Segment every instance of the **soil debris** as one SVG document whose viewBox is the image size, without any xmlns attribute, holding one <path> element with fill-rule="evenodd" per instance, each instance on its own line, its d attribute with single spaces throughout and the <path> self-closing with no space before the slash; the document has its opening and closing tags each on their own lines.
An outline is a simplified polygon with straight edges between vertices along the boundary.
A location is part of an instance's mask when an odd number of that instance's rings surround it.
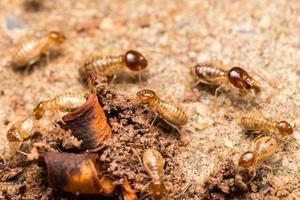
<svg viewBox="0 0 300 200">
<path fill-rule="evenodd" d="M 95 152 L 98 157 L 96 160 L 96 169 L 104 175 L 112 178 L 118 186 L 120 192 L 117 195 L 121 196 L 122 180 L 127 180 L 139 197 L 147 194 L 147 189 L 144 188 L 151 180 L 147 174 L 140 160 L 144 151 L 148 148 L 152 148 L 158 150 L 163 156 L 166 161 L 164 172 L 164 181 L 167 191 L 167 199 L 176 199 L 175 196 L 180 192 L 182 187 L 187 183 L 179 164 L 174 158 L 181 151 L 180 144 L 180 138 L 174 133 L 150 125 L 153 115 L 148 112 L 137 114 L 142 109 L 133 104 L 130 99 L 118 93 L 107 85 L 107 78 L 97 77 L 93 80 L 95 85 L 94 91 L 96 91 L 99 101 L 106 115 L 113 132 L 112 138 L 105 140 L 100 148 Z M 0 187 L 1 195 L 5 198 L 10 198 L 19 199 L 23 198 L 34 199 L 49 199 L 53 198 L 76 199 L 84 199 L 85 195 L 76 196 L 73 194 L 50 188 L 46 174 L 46 168 L 44 164 L 40 162 L 27 161 L 24 155 L 17 153 L 3 165 L 1 180 Z M 63 129 L 57 124 L 48 129 L 42 128 L 38 129 L 21 147 L 21 151 L 29 153 L 33 148 L 37 148 L 39 152 L 82 152 L 83 145 L 82 141 L 73 136 L 72 131 Z"/>
</svg>

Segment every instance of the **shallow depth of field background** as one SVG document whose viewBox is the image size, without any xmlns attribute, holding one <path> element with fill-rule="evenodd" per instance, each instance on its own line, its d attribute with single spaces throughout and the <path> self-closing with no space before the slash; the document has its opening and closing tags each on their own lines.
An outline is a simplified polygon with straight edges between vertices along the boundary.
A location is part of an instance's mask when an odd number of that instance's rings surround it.
<svg viewBox="0 0 300 200">
<path fill-rule="evenodd" d="M 144 53 L 149 61 L 148 71 L 144 73 L 144 79 L 148 81 L 146 87 L 156 90 L 162 97 L 171 98 L 183 105 L 190 118 L 190 123 L 182 130 L 184 138 L 190 141 L 186 149 L 178 157 L 187 176 L 200 184 L 219 163 L 222 158 L 232 157 L 236 162 L 240 153 L 251 148 L 252 137 L 244 134 L 234 121 L 240 114 L 255 107 L 266 115 L 289 121 L 295 128 L 298 139 L 300 132 L 300 1 L 296 0 L 237 1 L 233 0 L 218 1 L 116 0 L 84 0 L 80 1 L 62 0 L 43 0 L 41 9 L 37 12 L 25 11 L 22 0 L 1 0 L 0 6 L 0 141 L 4 141 L 6 132 L 13 122 L 22 118 L 29 114 L 38 102 L 66 92 L 78 92 L 86 90 L 79 80 L 78 68 L 84 58 L 93 52 L 103 52 L 122 53 L 129 49 L 135 49 Z M 228 66 L 238 65 L 250 72 L 264 78 L 263 84 L 265 89 L 261 97 L 257 100 L 258 106 L 240 97 L 233 88 L 228 87 L 221 91 L 219 96 L 215 97 L 211 88 L 201 86 L 194 88 L 190 87 L 196 80 L 190 72 L 195 63 L 219 59 Z M 47 64 L 37 64 L 29 74 L 14 72 L 9 67 L 3 67 L 10 57 L 9 50 L 15 42 L 25 34 L 40 34 L 53 29 L 64 31 L 68 39 L 63 46 L 62 55 L 52 60 Z M 274 176 L 268 170 L 263 169 L 263 185 L 267 187 L 270 183 L 299 185 L 289 195 L 300 194 L 300 150 L 293 143 L 289 144 L 287 142 L 280 145 L 277 155 L 266 163 L 273 167 Z M 131 73 L 122 71 L 114 84 L 118 90 L 128 96 L 134 96 L 142 87 Z M 257 192 L 253 197 L 260 197 L 263 189 Z M 271 83 L 275 89 L 270 88 L 265 82 Z"/>
</svg>

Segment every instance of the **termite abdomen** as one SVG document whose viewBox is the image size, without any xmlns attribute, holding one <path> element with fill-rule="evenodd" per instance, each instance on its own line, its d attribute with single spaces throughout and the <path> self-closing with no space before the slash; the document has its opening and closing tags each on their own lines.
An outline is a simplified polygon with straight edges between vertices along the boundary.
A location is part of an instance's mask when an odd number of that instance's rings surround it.
<svg viewBox="0 0 300 200">
<path fill-rule="evenodd" d="M 212 64 L 208 63 L 203 63 L 205 64 L 199 64 L 195 66 L 195 74 L 200 78 L 199 82 L 201 82 L 213 84 L 218 84 L 216 85 L 222 84 L 222 83 L 226 77 L 226 72 L 223 70 L 216 67 Z"/>
</svg>

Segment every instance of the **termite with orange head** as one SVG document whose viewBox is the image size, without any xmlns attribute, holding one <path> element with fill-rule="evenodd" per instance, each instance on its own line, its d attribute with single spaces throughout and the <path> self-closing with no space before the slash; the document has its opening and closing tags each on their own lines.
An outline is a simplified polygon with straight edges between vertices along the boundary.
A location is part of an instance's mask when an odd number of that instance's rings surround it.
<svg viewBox="0 0 300 200">
<path fill-rule="evenodd" d="M 65 40 L 66 38 L 64 34 L 62 32 L 58 31 L 50 31 L 45 35 L 41 37 L 28 37 L 16 44 L 12 51 L 11 57 L 10 64 L 14 69 L 22 69 L 28 67 L 29 67 L 37 62 L 43 55 L 47 55 L 52 49 L 52 47 L 62 44 Z"/>
<path fill-rule="evenodd" d="M 132 71 L 140 73 L 139 74 L 139 79 L 141 82 L 141 72 L 147 67 L 148 63 L 147 59 L 139 52 L 134 50 L 129 50 L 124 53 L 120 55 L 96 55 L 89 57 L 84 61 L 83 65 L 80 66 L 79 71 L 80 75 L 83 80 L 87 79 L 87 71 L 92 71 L 99 75 L 106 76 L 115 76 L 118 71 L 125 66 Z"/>
<path fill-rule="evenodd" d="M 179 127 L 186 125 L 188 122 L 188 118 L 186 114 L 180 106 L 170 101 L 168 101 L 164 100 L 157 96 L 155 92 L 153 90 L 145 89 L 136 93 L 139 100 L 147 105 L 149 109 L 155 112 L 156 112 L 156 116 L 152 123 L 153 124 L 155 120 L 158 115 L 168 123 L 175 128 L 180 132 Z"/>
<path fill-rule="evenodd" d="M 195 67 L 194 71 L 196 75 L 199 79 L 196 83 L 195 85 L 202 83 L 210 85 L 215 85 L 224 86 L 229 84 L 243 92 L 245 92 L 250 95 L 254 96 L 260 92 L 260 83 L 251 76 L 249 75 L 247 71 L 246 71 L 240 67 L 237 66 L 232 68 L 228 70 L 224 69 L 224 66 L 219 62 L 206 62 L 208 63 L 197 64 Z M 216 96 L 219 88 L 217 88 L 215 92 Z"/>
<path fill-rule="evenodd" d="M 268 118 L 262 115 L 262 114 L 255 110 L 254 110 L 247 113 L 241 115 L 237 120 L 238 125 L 244 129 L 250 132 L 255 133 L 262 133 L 269 132 L 273 134 L 277 137 L 280 136 L 286 137 L 287 136 L 293 138 L 295 142 L 299 147 L 300 145 L 293 136 L 294 130 L 292 126 L 288 122 L 284 121 L 276 121 Z"/>
<path fill-rule="evenodd" d="M 264 136 L 257 138 L 254 142 L 254 148 L 252 151 L 248 151 L 242 154 L 239 159 L 238 163 L 238 167 L 246 169 L 250 171 L 253 171 L 253 175 L 250 181 L 255 177 L 256 173 L 256 167 L 258 163 L 268 159 L 272 157 L 275 153 L 278 145 L 276 139 L 270 136 Z"/>
<path fill-rule="evenodd" d="M 145 171 L 146 171 L 151 178 L 152 179 L 148 187 L 149 187 L 149 193 L 151 197 L 156 198 L 160 198 L 164 196 L 165 194 L 166 188 L 165 188 L 163 179 L 164 171 L 165 160 L 161 154 L 161 153 L 154 149 L 148 149 L 144 152 L 143 157 L 143 163 Z"/>
</svg>

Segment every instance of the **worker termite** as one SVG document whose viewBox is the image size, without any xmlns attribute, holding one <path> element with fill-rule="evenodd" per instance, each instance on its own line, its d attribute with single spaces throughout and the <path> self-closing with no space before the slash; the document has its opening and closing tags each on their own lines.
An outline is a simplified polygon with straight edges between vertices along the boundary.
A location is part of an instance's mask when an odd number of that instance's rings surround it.
<svg viewBox="0 0 300 200">
<path fill-rule="evenodd" d="M 28 117 L 26 118 L 15 123 L 14 123 L 8 131 L 6 136 L 9 142 L 21 142 L 30 136 L 30 134 L 33 129 L 34 125 L 36 121 L 33 117 Z"/>
<path fill-rule="evenodd" d="M 49 55 L 50 50 L 56 45 L 60 44 L 64 42 L 66 38 L 62 32 L 56 31 L 50 31 L 45 35 L 41 37 L 37 37 L 27 38 L 21 41 L 16 45 L 12 51 L 12 57 L 10 61 L 11 66 L 15 69 L 21 69 L 27 67 L 29 67 L 35 63 L 44 55 Z"/>
<path fill-rule="evenodd" d="M 257 111 L 253 110 L 240 116 L 237 120 L 238 125 L 250 132 L 256 133 L 265 132 L 269 132 L 273 134 L 277 137 L 278 136 L 290 136 L 292 137 L 294 131 L 293 128 L 288 122 L 284 121 L 276 121 L 267 118 Z M 294 137 L 296 143 L 300 146 L 300 145 L 297 141 Z"/>
<path fill-rule="evenodd" d="M 248 74 L 245 70 L 240 67 L 232 67 L 231 69 L 227 70 L 223 69 L 223 67 L 221 63 L 217 62 L 210 62 L 212 63 L 207 63 L 197 64 L 195 67 L 195 74 L 198 76 L 199 80 L 195 83 L 195 87 L 197 84 L 202 83 L 210 85 L 217 85 L 222 86 L 227 84 L 231 84 L 233 87 L 237 88 L 241 91 L 243 91 L 252 96 L 255 96 L 260 90 L 260 85 L 258 81 L 257 81 Z M 215 94 L 215 96 L 220 88 L 220 87 L 216 89 Z"/>
<path fill-rule="evenodd" d="M 146 89 L 141 91 L 137 92 L 137 96 L 141 102 L 147 104 L 150 110 L 156 112 L 156 115 L 152 122 L 152 124 L 153 124 L 158 115 L 163 119 L 169 124 L 175 128 L 180 132 L 180 131 L 178 127 L 184 126 L 183 125 L 187 124 L 188 120 L 188 118 L 184 111 L 183 111 L 181 107 L 172 102 L 163 100 L 157 96 L 155 92 L 151 90 Z"/>
<path fill-rule="evenodd" d="M 84 63 L 79 69 L 80 76 L 84 79 L 87 79 L 87 74 L 86 76 L 87 71 L 92 71 L 99 75 L 106 76 L 115 76 L 116 72 L 120 70 L 121 68 L 125 66 L 132 71 L 136 71 L 139 72 L 139 79 L 141 82 L 141 71 L 146 68 L 148 63 L 146 59 L 142 54 L 137 51 L 133 50 L 129 50 L 124 53 L 126 54 L 116 55 L 98 55 L 92 56 L 88 58 L 84 61 Z"/>
<path fill-rule="evenodd" d="M 144 152 L 143 157 L 143 163 L 145 171 L 148 173 L 152 180 L 151 181 L 149 185 L 149 193 L 151 197 L 158 198 L 162 197 L 165 193 L 165 187 L 163 181 L 163 179 L 165 160 L 161 154 L 161 153 L 154 149 L 148 149 Z"/>
<path fill-rule="evenodd" d="M 277 148 L 277 143 L 276 139 L 270 136 L 264 136 L 257 138 L 254 142 L 254 150 L 252 151 L 248 151 L 242 154 L 239 159 L 238 164 L 239 167 L 253 171 L 253 175 L 250 181 L 255 177 L 256 173 L 256 169 L 257 163 L 265 160 L 273 156 L 274 155 Z"/>
<path fill-rule="evenodd" d="M 32 135 L 33 130 L 37 122 L 33 116 L 29 116 L 24 119 L 17 122 L 12 125 L 8 131 L 6 135 L 7 139 L 9 143 L 10 149 L 11 154 L 16 152 L 21 146 L 24 140 L 25 140 Z"/>
<path fill-rule="evenodd" d="M 65 93 L 67 94 L 60 95 L 52 99 L 44 101 L 41 101 L 34 109 L 34 114 L 36 118 L 37 119 L 41 119 L 46 111 L 55 112 L 59 111 L 62 112 L 68 112 L 74 110 L 79 107 L 86 103 L 86 99 L 84 95 L 83 94 L 75 93 Z"/>
</svg>

